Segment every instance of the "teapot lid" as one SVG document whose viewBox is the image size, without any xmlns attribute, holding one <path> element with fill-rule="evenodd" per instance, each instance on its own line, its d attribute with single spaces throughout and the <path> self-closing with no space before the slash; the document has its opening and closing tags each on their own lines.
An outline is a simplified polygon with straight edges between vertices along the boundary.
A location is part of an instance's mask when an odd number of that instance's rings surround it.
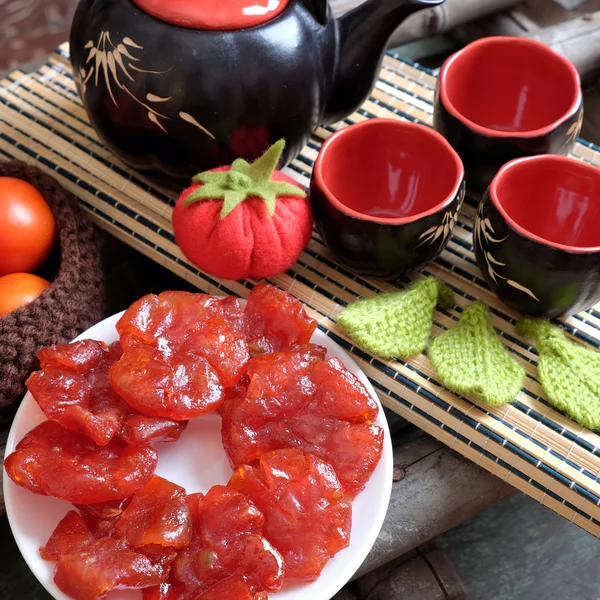
<svg viewBox="0 0 600 600">
<path fill-rule="evenodd" d="M 281 13 L 291 0 L 132 0 L 137 6 L 157 19 L 176 25 L 194 29 L 211 30 L 232 30 L 248 28 L 268 22 Z"/>
</svg>

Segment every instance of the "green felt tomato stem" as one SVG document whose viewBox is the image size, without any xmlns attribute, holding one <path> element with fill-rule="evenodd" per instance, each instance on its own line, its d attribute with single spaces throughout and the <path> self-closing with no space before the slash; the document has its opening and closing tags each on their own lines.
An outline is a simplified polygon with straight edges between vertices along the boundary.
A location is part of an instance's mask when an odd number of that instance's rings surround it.
<svg viewBox="0 0 600 600">
<path fill-rule="evenodd" d="M 270 217 L 275 213 L 277 197 L 289 195 L 305 198 L 306 194 L 298 187 L 289 183 L 272 180 L 272 176 L 278 164 L 285 146 L 285 140 L 281 139 L 270 147 L 261 157 L 251 164 L 243 159 L 236 159 L 228 171 L 209 171 L 196 175 L 192 182 L 205 184 L 192 192 L 185 200 L 184 207 L 199 201 L 206 200 L 224 199 L 220 215 L 221 219 L 225 218 L 238 206 L 249 198 L 259 198 L 263 200 L 267 208 L 267 212 Z"/>
</svg>

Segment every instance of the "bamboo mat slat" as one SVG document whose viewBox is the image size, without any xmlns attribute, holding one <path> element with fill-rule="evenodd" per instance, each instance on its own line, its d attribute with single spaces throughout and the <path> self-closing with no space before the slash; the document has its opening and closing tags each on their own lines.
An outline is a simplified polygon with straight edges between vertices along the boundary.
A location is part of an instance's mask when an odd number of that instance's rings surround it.
<svg viewBox="0 0 600 600">
<path fill-rule="evenodd" d="M 600 437 L 548 406 L 536 375 L 537 355 L 534 348 L 515 334 L 514 325 L 520 314 L 502 304 L 490 291 L 478 268 L 472 252 L 472 235 L 475 207 L 466 202 L 450 243 L 438 259 L 409 277 L 393 281 L 356 276 L 339 265 L 317 233 L 291 270 L 269 280 L 302 300 L 323 331 L 350 352 L 372 382 L 385 405 L 457 451 L 595 536 L 600 538 Z M 196 270 L 182 255 L 173 238 L 170 217 L 175 196 L 122 165 L 99 141 L 76 94 L 65 44 L 37 72 L 28 74 L 16 71 L 0 82 L 0 159 L 18 158 L 52 173 L 67 188 L 76 194 L 93 222 L 207 293 L 247 295 L 255 282 L 219 280 Z M 484 407 L 443 389 L 429 360 L 423 355 L 404 361 L 384 361 L 353 345 L 336 324 L 336 316 L 347 303 L 376 293 L 393 290 L 425 275 L 438 275 L 455 291 L 456 305 L 448 310 L 436 310 L 434 317 L 435 335 L 455 325 L 465 307 L 477 298 L 489 304 L 499 337 L 528 374 L 523 389 L 513 404 L 498 408 Z M 339 128 L 373 117 L 396 118 L 431 124 L 435 75 L 421 67 L 388 53 L 370 99 L 353 115 L 333 127 L 319 128 L 299 157 L 285 170 L 300 183 L 308 185 L 313 164 L 323 140 Z M 562 321 L 570 337 L 578 343 L 600 347 L 600 305 Z M 573 156 L 600 167 L 600 148 L 579 139 Z"/>
</svg>

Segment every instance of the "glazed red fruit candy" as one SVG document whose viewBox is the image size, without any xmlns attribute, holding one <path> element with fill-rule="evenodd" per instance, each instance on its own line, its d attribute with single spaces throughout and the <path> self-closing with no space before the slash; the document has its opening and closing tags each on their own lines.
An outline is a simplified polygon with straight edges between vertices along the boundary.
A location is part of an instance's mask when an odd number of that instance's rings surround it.
<svg viewBox="0 0 600 600">
<path fill-rule="evenodd" d="M 176 355 L 189 353 L 204 357 L 217 372 L 222 383 L 226 387 L 236 384 L 249 357 L 245 333 L 234 325 L 240 320 L 236 315 L 240 309 L 240 305 L 230 300 L 222 300 L 209 295 L 170 291 L 157 295 L 146 295 L 131 306 L 117 323 L 117 327 L 125 353 L 141 344 L 155 349 L 161 353 L 174 359 Z"/>
<path fill-rule="evenodd" d="M 282 585 L 284 574 L 282 557 L 262 535 L 264 518 L 253 503 L 244 496 L 225 486 L 213 486 L 205 496 L 196 495 L 191 498 L 194 527 L 194 533 L 190 545 L 179 553 L 172 567 L 173 576 L 190 590 L 198 594 L 195 598 L 223 580 L 232 577 L 242 577 L 254 594 L 261 591 L 276 592 Z"/>
<path fill-rule="evenodd" d="M 82 543 L 93 539 L 91 532 L 82 518 L 76 511 L 71 510 L 59 523 L 46 544 L 40 550 L 40 554 L 45 560 L 54 561 L 59 561 L 65 555 L 73 551 Z"/>
<path fill-rule="evenodd" d="M 76 600 L 103 600 L 112 590 L 139 589 L 158 585 L 167 579 L 169 571 L 169 565 L 129 549 L 123 540 L 108 537 L 80 543 L 72 552 L 65 555 L 59 560 L 54 579 L 55 583 L 62 592 Z"/>
<path fill-rule="evenodd" d="M 184 584 L 178 581 L 171 575 L 167 581 L 157 586 L 146 588 L 143 591 L 143 600 L 196 600 L 197 594 L 189 591 Z"/>
<path fill-rule="evenodd" d="M 246 330 L 252 355 L 288 350 L 297 345 L 308 344 L 317 326 L 317 322 L 308 316 L 302 304 L 288 293 L 265 283 L 260 283 L 253 288 L 248 297 L 245 313 Z"/>
<path fill-rule="evenodd" d="M 352 519 L 352 510 L 350 502 L 344 499 L 343 490 L 332 467 L 314 456 L 295 449 L 286 449 L 264 454 L 256 466 L 243 465 L 235 471 L 228 485 L 252 500 L 265 516 L 264 535 L 283 556 L 285 564 L 286 580 L 305 581 L 315 581 L 331 557 L 349 545 Z"/>
<path fill-rule="evenodd" d="M 380 460 L 383 448 L 383 430 L 372 423 L 378 413 L 378 406 L 358 379 L 336 359 L 323 361 L 323 348 L 319 354 L 314 347 L 307 346 L 294 351 L 262 356 L 249 361 L 247 370 L 251 380 L 244 397 L 227 400 L 222 409 L 222 436 L 224 447 L 234 468 L 258 459 L 266 452 L 291 447 L 311 452 L 332 465 L 348 497 L 352 498 L 362 490 Z"/>
<path fill-rule="evenodd" d="M 186 352 L 180 352 L 170 356 L 150 347 L 140 346 L 126 351 L 121 359 L 110 369 L 110 379 L 112 387 L 136 410 L 154 416 L 178 420 L 188 420 L 216 410 L 223 402 L 223 390 L 216 372 L 205 358 Z"/>
<path fill-rule="evenodd" d="M 56 345 L 41 349 L 37 355 L 40 361 L 42 370 L 32 373 L 27 382 L 27 387 L 46 416 L 61 423 L 68 430 L 88 435 L 97 445 L 106 445 L 120 429 L 121 423 L 130 411 L 129 406 L 112 391 L 108 379 L 108 369 L 121 355 L 120 345 L 116 344 L 109 347 L 99 341 L 85 340 L 70 344 Z"/>
<path fill-rule="evenodd" d="M 165 548 L 182 549 L 190 543 L 192 536 L 192 521 L 190 508 L 187 503 L 185 490 L 181 487 L 158 476 L 154 476 L 147 484 L 135 493 L 130 503 L 121 515 L 116 525 L 115 531 L 118 536 L 123 536 L 133 548 L 141 550 L 161 550 Z"/>
<path fill-rule="evenodd" d="M 113 535 L 116 524 L 125 509 L 131 501 L 132 497 L 101 503 L 84 505 L 80 504 L 74 505 L 79 511 L 84 522 L 95 538 L 99 538 Z"/>
<path fill-rule="evenodd" d="M 232 577 L 225 579 L 211 587 L 209 590 L 199 595 L 197 591 L 189 590 L 181 583 L 171 577 L 168 581 L 158 586 L 151 588 L 143 589 L 143 600 L 268 600 L 268 595 L 264 592 L 253 593 L 250 587 L 242 577 Z"/>
<path fill-rule="evenodd" d="M 253 593 L 248 585 L 243 578 L 237 577 L 233 577 L 222 581 L 211 588 L 208 591 L 197 597 L 197 600 L 268 600 L 268 595 L 263 592 Z"/>
<path fill-rule="evenodd" d="M 161 442 L 165 443 L 178 441 L 189 422 L 185 421 L 177 421 L 170 419 L 159 417 L 154 417 L 131 411 L 130 416 L 125 419 L 117 436 L 128 444 L 135 445 L 145 445 L 151 442 Z"/>
<path fill-rule="evenodd" d="M 87 436 L 70 432 L 54 421 L 45 421 L 26 434 L 4 463 L 7 474 L 18 485 L 38 494 L 53 496 L 77 504 L 93 504 L 127 497 L 150 480 L 157 465 L 157 455 L 155 450 L 147 446 L 131 447 L 118 440 L 114 440 L 104 447 L 99 447 Z"/>
<path fill-rule="evenodd" d="M 106 445 L 115 435 L 131 444 L 146 444 L 150 441 L 174 441 L 180 437 L 185 425 L 172 420 L 146 416 L 133 411 L 131 407 L 113 391 L 109 383 L 108 370 L 122 355 L 119 342 L 108 346 L 101 342 L 89 340 L 69 344 L 57 345 L 41 349 L 37 354 L 43 370 L 33 373 L 27 381 L 27 385 L 35 400 L 48 418 L 57 421 L 70 431 L 87 434 L 97 445 Z"/>
</svg>

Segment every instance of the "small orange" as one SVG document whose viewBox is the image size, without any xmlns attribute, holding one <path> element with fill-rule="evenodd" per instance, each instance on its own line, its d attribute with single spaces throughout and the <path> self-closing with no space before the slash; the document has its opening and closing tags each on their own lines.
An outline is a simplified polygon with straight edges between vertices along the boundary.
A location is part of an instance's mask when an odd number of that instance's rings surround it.
<svg viewBox="0 0 600 600">
<path fill-rule="evenodd" d="M 38 268 L 46 259 L 53 248 L 56 238 L 56 224 L 51 209 L 42 195 L 34 186 L 20 179 L 9 177 L 0 177 L 0 276 L 12 273 L 31 272 Z"/>
<path fill-rule="evenodd" d="M 15 273 L 0 277 L 0 318 L 17 309 L 28 304 L 41 295 L 41 293 L 51 285 L 47 280 L 32 274 L 26 273 Z"/>
</svg>

